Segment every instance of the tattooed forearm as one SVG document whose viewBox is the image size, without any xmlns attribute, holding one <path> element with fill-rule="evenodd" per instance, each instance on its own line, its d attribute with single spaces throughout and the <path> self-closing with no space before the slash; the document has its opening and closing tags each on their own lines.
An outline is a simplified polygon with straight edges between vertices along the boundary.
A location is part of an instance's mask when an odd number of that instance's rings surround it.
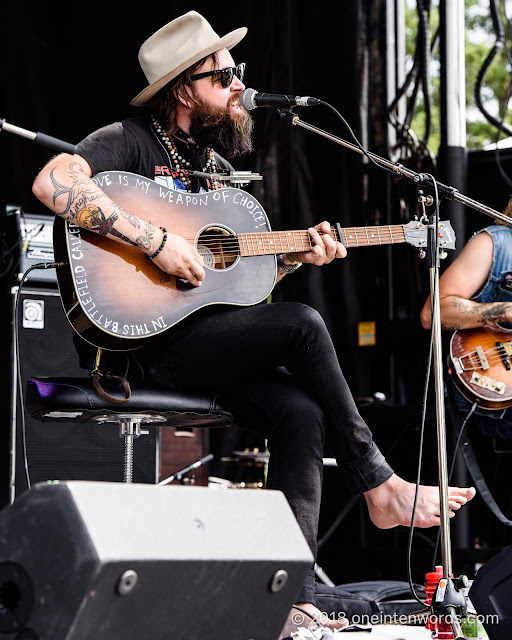
<svg viewBox="0 0 512 640">
<path fill-rule="evenodd" d="M 136 228 L 140 228 L 140 220 L 134 216 L 134 215 L 129 212 L 124 210 L 124 209 L 116 207 L 116 208 L 121 216 L 129 221 L 132 226 Z"/>
<path fill-rule="evenodd" d="M 143 222 L 143 230 L 144 234 L 136 237 L 135 242 L 141 249 L 146 250 L 150 250 L 154 236 L 157 229 L 155 226 L 148 222 Z"/>
<path fill-rule="evenodd" d="M 131 241 L 128 237 L 117 230 L 114 225 L 118 218 L 118 213 L 114 212 L 107 218 L 99 206 L 95 205 L 90 205 L 77 212 L 76 219 L 77 225 L 95 232 L 103 236 L 111 235 L 116 237 L 133 246 L 138 246 L 135 242 Z"/>
<path fill-rule="evenodd" d="M 133 241 L 115 226 L 120 217 L 124 218 L 135 228 L 140 228 L 141 224 L 137 217 L 110 201 L 109 206 L 112 212 L 108 215 L 94 202 L 106 197 L 104 193 L 89 178 L 84 176 L 83 167 L 78 163 L 74 162 L 69 165 L 69 176 L 72 184 L 68 186 L 61 184 L 55 177 L 55 168 L 49 173 L 54 188 L 53 197 L 54 206 L 59 197 L 66 196 L 67 200 L 63 211 L 58 213 L 66 220 L 74 222 L 83 228 L 88 229 L 104 236 L 113 236 L 135 247 L 145 247 L 138 241 Z M 150 239 L 147 241 L 151 247 Z"/>
<path fill-rule="evenodd" d="M 55 169 L 50 172 L 50 177 L 54 187 L 53 200 L 53 204 L 56 205 L 57 198 L 63 195 L 67 195 L 67 201 L 63 211 L 58 214 L 69 220 L 75 220 L 77 211 L 81 209 L 87 203 L 101 196 L 95 189 L 88 178 L 82 180 L 78 179 L 77 171 L 72 167 L 78 163 L 72 163 L 70 166 L 71 175 L 74 182 L 70 188 L 58 182 L 54 175 Z M 80 195 L 80 201 L 76 200 Z"/>
<path fill-rule="evenodd" d="M 475 304 L 470 300 L 456 296 L 453 296 L 450 298 L 453 309 L 460 314 L 465 314 L 474 313 Z"/>
<path fill-rule="evenodd" d="M 509 322 L 512 317 L 512 303 L 506 302 L 502 302 L 480 303 L 456 296 L 451 296 L 451 302 L 452 310 L 455 316 L 450 324 L 450 328 L 463 328 L 467 324 L 466 320 L 472 320 L 477 325 L 495 325 L 501 322 Z"/>
<path fill-rule="evenodd" d="M 480 320 L 483 325 L 494 324 L 501 322 L 508 322 L 508 311 L 510 311 L 511 303 L 501 302 L 496 302 L 494 303 L 489 303 L 480 305 Z"/>
<path fill-rule="evenodd" d="M 457 324 L 446 324 L 442 322 L 441 325 L 441 329 L 446 330 L 460 330 L 465 328 Z"/>
<path fill-rule="evenodd" d="M 81 210 L 95 200 L 101 198 L 101 194 L 88 194 L 84 192 L 79 196 L 76 196 L 72 207 L 69 207 L 69 213 L 72 220 L 76 220 Z"/>
</svg>

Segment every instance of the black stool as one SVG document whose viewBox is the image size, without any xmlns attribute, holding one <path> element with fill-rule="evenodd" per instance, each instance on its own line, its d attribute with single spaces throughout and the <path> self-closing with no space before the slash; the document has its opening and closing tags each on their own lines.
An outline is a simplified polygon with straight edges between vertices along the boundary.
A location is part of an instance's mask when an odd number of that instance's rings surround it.
<svg viewBox="0 0 512 640">
<path fill-rule="evenodd" d="M 25 402 L 28 413 L 35 419 L 45 422 L 68 422 L 84 423 L 92 421 L 99 423 L 116 423 L 125 444 L 124 482 L 131 483 L 133 474 L 133 453 L 134 439 L 149 432 L 140 428 L 144 424 L 155 424 L 159 426 L 169 426 L 187 429 L 198 427 L 226 427 L 234 421 L 231 413 L 220 404 L 217 396 L 194 393 L 178 390 L 160 389 L 132 386 L 130 399 L 122 404 L 115 404 L 105 399 L 98 394 L 89 378 L 41 377 L 32 377 L 27 381 Z"/>
</svg>

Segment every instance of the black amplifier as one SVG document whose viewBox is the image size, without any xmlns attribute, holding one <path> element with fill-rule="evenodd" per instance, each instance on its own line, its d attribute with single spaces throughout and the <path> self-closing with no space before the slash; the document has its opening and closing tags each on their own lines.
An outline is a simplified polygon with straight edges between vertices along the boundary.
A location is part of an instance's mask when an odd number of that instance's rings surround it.
<svg viewBox="0 0 512 640">
<path fill-rule="evenodd" d="M 2 256 L 6 255 L 12 266 L 8 269 L 15 283 L 19 282 L 27 269 L 37 263 L 54 261 L 53 242 L 53 230 L 54 214 L 37 214 L 24 212 L 21 208 L 8 204 L 2 217 L 1 232 L 4 250 L 0 252 Z M 57 281 L 55 269 L 38 269 L 32 271 L 27 278 L 27 282 L 56 285 Z"/>
</svg>

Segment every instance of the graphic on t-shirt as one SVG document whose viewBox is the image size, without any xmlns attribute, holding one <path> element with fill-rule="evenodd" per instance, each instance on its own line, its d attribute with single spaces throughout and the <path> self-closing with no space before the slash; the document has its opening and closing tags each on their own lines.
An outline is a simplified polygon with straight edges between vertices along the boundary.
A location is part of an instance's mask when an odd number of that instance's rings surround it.
<svg viewBox="0 0 512 640">
<path fill-rule="evenodd" d="M 172 189 L 185 191 L 188 189 L 184 183 L 180 178 L 179 172 L 173 171 L 172 172 L 168 166 L 161 166 L 155 165 L 155 175 L 154 179 L 157 183 Z"/>
<path fill-rule="evenodd" d="M 170 170 L 169 166 L 161 166 L 155 165 L 155 172 L 154 181 L 159 184 L 168 188 L 179 191 L 188 191 L 187 186 L 180 178 L 180 172 Z M 200 188 L 199 193 L 204 193 L 206 192 L 204 188 Z"/>
</svg>

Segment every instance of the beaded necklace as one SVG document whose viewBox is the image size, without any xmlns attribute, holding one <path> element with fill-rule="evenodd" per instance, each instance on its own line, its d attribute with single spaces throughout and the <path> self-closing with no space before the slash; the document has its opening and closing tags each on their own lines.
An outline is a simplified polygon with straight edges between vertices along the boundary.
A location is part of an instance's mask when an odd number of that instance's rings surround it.
<svg viewBox="0 0 512 640">
<path fill-rule="evenodd" d="M 155 130 L 169 150 L 171 162 L 174 166 L 170 169 L 175 171 L 179 180 L 183 183 L 187 192 L 192 192 L 192 183 L 189 171 L 192 169 L 190 161 L 182 157 L 179 153 L 172 136 L 168 136 L 166 132 L 158 122 L 154 116 L 150 116 Z M 213 149 L 209 147 L 206 150 L 206 163 L 202 170 L 203 172 L 212 174 L 217 172 L 217 165 Z M 209 180 L 211 190 L 220 189 L 222 185 L 217 181 Z"/>
</svg>

